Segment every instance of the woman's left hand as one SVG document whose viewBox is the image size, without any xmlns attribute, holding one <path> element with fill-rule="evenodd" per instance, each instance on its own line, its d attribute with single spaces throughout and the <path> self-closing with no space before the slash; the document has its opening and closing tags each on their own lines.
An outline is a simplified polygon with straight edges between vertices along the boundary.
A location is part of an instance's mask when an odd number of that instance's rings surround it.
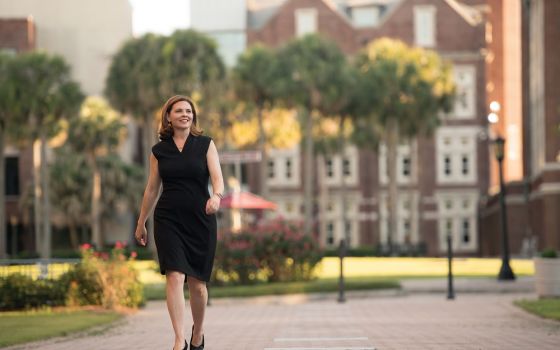
<svg viewBox="0 0 560 350">
<path fill-rule="evenodd" d="M 220 198 L 216 195 L 212 195 L 208 200 L 206 204 L 206 214 L 208 214 L 208 215 L 216 213 L 218 211 L 220 204 Z"/>
</svg>

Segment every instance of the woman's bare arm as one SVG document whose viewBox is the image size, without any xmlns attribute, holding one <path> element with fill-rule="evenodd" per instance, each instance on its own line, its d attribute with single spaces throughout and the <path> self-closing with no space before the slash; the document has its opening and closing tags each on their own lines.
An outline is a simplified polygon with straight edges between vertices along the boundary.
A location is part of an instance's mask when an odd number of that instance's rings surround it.
<svg viewBox="0 0 560 350">
<path fill-rule="evenodd" d="M 158 169 L 158 161 L 152 153 L 150 159 L 150 172 L 147 185 L 143 197 L 140 215 L 138 221 L 138 226 L 144 226 L 148 218 L 152 212 L 156 203 L 160 191 L 161 185 L 161 180 Z"/>
</svg>

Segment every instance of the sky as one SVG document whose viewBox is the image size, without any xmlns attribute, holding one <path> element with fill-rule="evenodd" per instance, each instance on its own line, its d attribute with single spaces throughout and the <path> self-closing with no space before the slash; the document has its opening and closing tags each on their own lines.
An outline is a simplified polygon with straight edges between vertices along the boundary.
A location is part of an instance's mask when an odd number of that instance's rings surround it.
<svg viewBox="0 0 560 350">
<path fill-rule="evenodd" d="M 150 32 L 167 35 L 177 29 L 188 28 L 190 24 L 189 4 L 189 0 L 129 0 L 133 9 L 133 32 L 135 36 L 141 35 L 145 33 Z"/>
</svg>

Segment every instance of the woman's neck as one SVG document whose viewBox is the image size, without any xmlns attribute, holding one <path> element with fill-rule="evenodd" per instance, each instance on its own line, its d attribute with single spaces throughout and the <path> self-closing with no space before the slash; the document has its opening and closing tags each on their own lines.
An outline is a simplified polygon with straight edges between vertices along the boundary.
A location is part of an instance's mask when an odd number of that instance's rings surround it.
<svg viewBox="0 0 560 350">
<path fill-rule="evenodd" d="M 185 139 L 189 136 L 190 132 L 190 129 L 183 129 L 181 130 L 174 130 L 173 137 L 173 138 L 178 139 Z"/>
</svg>

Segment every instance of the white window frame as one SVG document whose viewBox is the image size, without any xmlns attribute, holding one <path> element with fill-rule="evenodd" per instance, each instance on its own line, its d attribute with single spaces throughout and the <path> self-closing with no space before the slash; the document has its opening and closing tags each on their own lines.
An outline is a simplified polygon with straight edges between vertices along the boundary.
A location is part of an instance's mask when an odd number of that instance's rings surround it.
<svg viewBox="0 0 560 350">
<path fill-rule="evenodd" d="M 418 157 L 413 157 L 412 150 L 418 149 L 414 146 L 415 140 L 412 144 L 407 144 L 399 145 L 397 151 L 397 183 L 401 185 L 414 183 L 416 179 L 416 164 L 415 160 Z M 379 171 L 379 180 L 381 185 L 388 185 L 387 147 L 383 144 L 380 144 L 378 153 Z M 409 158 L 409 169 L 410 171 L 408 176 L 404 176 L 404 160 Z"/>
<path fill-rule="evenodd" d="M 324 162 L 322 170 L 322 177 L 324 180 L 326 185 L 330 187 L 341 186 L 342 184 L 342 179 L 343 175 L 346 186 L 356 186 L 358 183 L 358 173 L 359 151 L 355 146 L 347 146 L 344 154 L 344 159 L 338 154 L 334 155 L 328 155 L 324 157 Z M 332 176 L 328 176 L 326 161 L 330 159 L 332 163 L 332 169 L 333 171 Z M 344 175 L 344 160 L 348 160 L 349 173 L 348 175 Z"/>
<path fill-rule="evenodd" d="M 399 194 L 397 200 L 397 224 L 396 237 L 392 237 L 393 243 L 398 244 L 406 244 L 404 243 L 417 244 L 420 242 L 419 231 L 419 195 L 417 191 L 407 191 Z M 379 220 L 380 238 L 381 243 L 386 244 L 388 240 L 388 219 L 387 196 L 387 192 L 380 192 Z M 409 238 L 408 242 L 406 241 L 405 222 L 409 221 Z"/>
<path fill-rule="evenodd" d="M 476 117 L 477 93 L 477 88 L 476 69 L 474 65 L 455 65 L 453 68 L 453 74 L 456 87 L 456 98 L 451 118 L 456 119 L 473 119 Z M 467 105 L 464 109 L 460 105 L 459 95 L 464 93 Z"/>
<path fill-rule="evenodd" d="M 478 247 L 477 226 L 477 211 L 479 195 L 475 190 L 447 190 L 443 191 L 439 191 L 435 194 L 438 204 L 438 247 L 440 252 L 446 252 L 447 248 L 447 239 L 448 223 L 451 223 L 452 246 L 454 251 L 467 253 L 476 251 Z M 469 243 L 463 242 L 463 224 L 464 220 L 468 220 L 469 224 Z M 446 204 L 449 202 L 453 203 L 450 209 Z M 463 206 L 465 202 L 468 202 L 468 207 Z"/>
<path fill-rule="evenodd" d="M 316 8 L 300 8 L 295 10 L 295 34 L 298 38 L 306 35 L 318 32 L 318 13 Z M 310 20 L 310 23 L 305 23 L 305 20 Z"/>
<path fill-rule="evenodd" d="M 440 127 L 436 132 L 436 179 L 438 184 L 475 184 L 477 180 L 478 137 L 479 131 L 478 127 L 464 126 L 454 126 L 452 127 Z M 463 157 L 468 157 L 468 166 L 469 164 L 468 174 L 463 174 Z M 450 174 L 446 174 L 446 157 L 450 158 Z"/>
<path fill-rule="evenodd" d="M 327 222 L 333 223 L 334 227 L 334 241 L 335 247 L 344 236 L 346 227 L 342 219 L 342 204 L 339 193 L 332 193 L 320 200 L 320 215 L 322 224 L 323 240 L 324 244 L 328 247 L 327 240 Z M 361 201 L 361 194 L 354 192 L 350 192 L 346 194 L 346 222 L 350 223 L 351 229 L 349 233 L 350 243 L 350 247 L 357 247 L 359 244 L 359 229 L 360 221 L 359 208 Z"/>
<path fill-rule="evenodd" d="M 269 168 L 267 164 L 267 184 L 271 187 L 287 187 L 292 188 L 300 186 L 300 152 L 299 145 L 297 145 L 289 149 L 272 149 L 268 151 L 268 160 L 274 163 L 274 175 L 272 178 L 268 176 Z M 287 177 L 287 162 L 289 159 L 291 166 L 291 177 Z"/>
<path fill-rule="evenodd" d="M 431 48 L 436 46 L 437 36 L 437 11 L 435 6 L 431 5 L 419 5 L 414 7 L 414 39 L 415 45 L 422 47 L 429 47 Z M 421 23 L 421 17 L 424 16 L 432 16 L 430 17 L 425 17 L 432 23 L 428 23 L 428 27 L 424 27 L 424 23 Z"/>
</svg>

